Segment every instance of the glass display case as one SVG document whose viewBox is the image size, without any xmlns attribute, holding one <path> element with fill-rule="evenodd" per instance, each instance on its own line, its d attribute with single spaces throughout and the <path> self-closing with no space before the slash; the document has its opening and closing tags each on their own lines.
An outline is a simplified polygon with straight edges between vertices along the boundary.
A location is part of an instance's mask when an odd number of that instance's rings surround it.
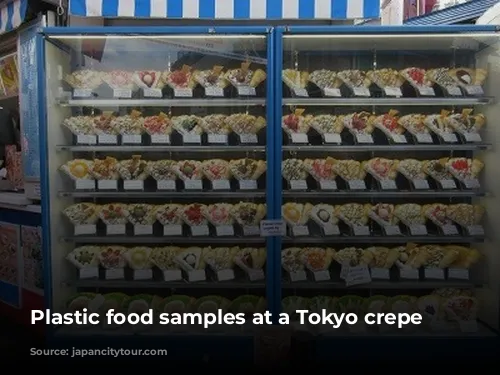
<svg viewBox="0 0 500 375">
<path fill-rule="evenodd" d="M 267 140 L 272 136 L 272 128 L 268 126 L 269 56 L 268 31 L 264 28 L 229 29 L 181 28 L 176 27 L 114 32 L 112 28 L 86 30 L 46 29 L 41 37 L 45 59 L 46 112 L 43 116 L 44 132 L 42 144 L 46 157 L 42 159 L 43 179 L 45 246 L 49 254 L 51 308 L 55 311 L 74 311 L 87 307 L 101 312 L 113 308 L 125 313 L 152 310 L 157 312 L 214 311 L 249 313 L 266 310 L 266 239 L 260 236 L 259 222 L 266 217 L 272 175 L 266 174 L 268 149 Z M 139 328 L 142 333 L 206 333 L 198 326 L 152 326 L 148 328 L 125 325 L 118 329 L 132 334 Z M 228 326 L 211 329 L 208 333 L 227 331 L 243 334 L 252 328 Z M 104 324 L 85 331 L 91 334 L 115 332 Z M 76 327 L 65 327 L 71 333 Z"/>
<path fill-rule="evenodd" d="M 500 185 L 496 174 L 498 131 L 495 121 L 499 114 L 498 97 L 498 34 L 491 28 L 410 28 L 332 28 L 292 27 L 281 31 L 282 55 L 276 58 L 282 74 L 281 111 L 275 120 L 281 122 L 282 136 L 275 151 L 282 159 L 282 193 L 282 215 L 287 227 L 287 236 L 282 239 L 281 299 L 283 311 L 293 314 L 299 308 L 360 314 L 386 312 L 419 312 L 425 318 L 420 326 L 399 331 L 389 324 L 368 325 L 361 322 L 334 330 L 331 326 L 310 326 L 315 333 L 331 337 L 352 333 L 381 335 L 397 333 L 405 335 L 489 335 L 489 326 L 498 329 L 498 241 L 499 205 L 496 199 Z"/>
</svg>

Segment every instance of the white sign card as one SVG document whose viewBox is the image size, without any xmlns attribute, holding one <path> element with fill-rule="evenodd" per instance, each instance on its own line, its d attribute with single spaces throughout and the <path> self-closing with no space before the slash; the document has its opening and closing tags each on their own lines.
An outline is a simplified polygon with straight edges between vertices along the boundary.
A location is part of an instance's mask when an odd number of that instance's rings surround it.
<svg viewBox="0 0 500 375">
<path fill-rule="evenodd" d="M 164 225 L 163 230 L 163 235 L 166 236 L 182 236 L 183 232 L 182 227 L 182 225 L 178 224 L 175 224 L 171 225 Z"/>
<path fill-rule="evenodd" d="M 286 225 L 284 221 L 282 220 L 262 220 L 260 223 L 260 235 L 263 237 L 275 236 L 279 236 L 283 237 L 286 236 Z"/>
<path fill-rule="evenodd" d="M 93 145 L 97 144 L 97 136 L 95 135 L 78 135 L 76 136 L 77 144 L 82 145 Z"/>
<path fill-rule="evenodd" d="M 109 235 L 122 235 L 126 234 L 126 225 L 124 224 L 115 224 L 113 225 L 107 225 L 106 228 L 106 233 Z"/>
</svg>

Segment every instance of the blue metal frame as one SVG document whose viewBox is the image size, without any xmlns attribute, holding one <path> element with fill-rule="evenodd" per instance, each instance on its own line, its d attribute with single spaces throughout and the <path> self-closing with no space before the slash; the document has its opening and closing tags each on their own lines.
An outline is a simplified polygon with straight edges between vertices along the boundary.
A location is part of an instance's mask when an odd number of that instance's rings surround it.
<svg viewBox="0 0 500 375">
<path fill-rule="evenodd" d="M 333 39 L 337 35 L 344 35 L 351 34 L 356 35 L 377 34 L 423 34 L 427 33 L 452 34 L 456 34 L 478 32 L 496 32 L 498 28 L 494 25 L 449 25 L 447 26 L 365 26 L 361 27 L 343 26 L 302 26 L 280 27 L 283 33 L 290 34 L 305 34 L 309 35 L 318 34 L 331 34 Z"/>
</svg>

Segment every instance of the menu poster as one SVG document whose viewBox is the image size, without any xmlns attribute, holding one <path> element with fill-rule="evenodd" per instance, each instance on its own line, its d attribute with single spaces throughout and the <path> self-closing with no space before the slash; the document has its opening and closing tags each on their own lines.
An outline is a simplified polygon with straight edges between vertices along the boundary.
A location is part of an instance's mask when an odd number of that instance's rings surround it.
<svg viewBox="0 0 500 375">
<path fill-rule="evenodd" d="M 43 268 L 42 245 L 42 234 L 41 227 L 23 226 L 21 228 L 21 240 L 23 255 L 23 267 L 24 271 L 23 284 L 23 288 L 42 296 L 44 287 L 43 282 Z"/>
<path fill-rule="evenodd" d="M 14 55 L 10 55 L 0 59 L 0 76 L 3 83 L 5 94 L 7 96 L 11 96 L 18 95 L 19 85 L 18 69 L 16 60 Z"/>
<path fill-rule="evenodd" d="M 0 280 L 11 285 L 18 286 L 19 284 L 19 253 L 18 254 L 19 246 L 19 226 L 14 224 L 0 222 Z"/>
</svg>

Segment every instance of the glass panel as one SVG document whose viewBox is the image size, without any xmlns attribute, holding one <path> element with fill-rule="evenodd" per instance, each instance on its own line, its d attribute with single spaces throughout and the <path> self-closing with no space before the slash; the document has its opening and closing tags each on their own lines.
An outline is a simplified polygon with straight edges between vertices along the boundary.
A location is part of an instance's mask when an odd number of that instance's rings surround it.
<svg viewBox="0 0 500 375">
<path fill-rule="evenodd" d="M 480 302 L 479 319 L 498 327 L 497 301 L 492 298 L 496 283 L 489 279 L 499 256 L 494 251 L 495 235 L 487 230 L 498 222 L 498 203 L 487 193 L 499 191 L 499 184 L 494 178 L 495 153 L 489 149 L 499 140 L 494 120 L 498 115 L 498 38 L 495 34 L 415 35 L 285 35 L 283 57 L 283 215 L 288 227 L 288 235 L 283 242 L 283 310 L 290 312 L 300 307 L 335 312 L 356 312 L 362 323 L 334 330 L 331 326 L 311 326 L 312 330 L 326 334 L 357 332 L 383 334 L 395 330 L 388 325 L 370 326 L 362 322 L 365 312 L 410 312 L 415 308 L 428 319 L 420 326 L 407 326 L 404 332 L 418 331 L 423 334 L 446 330 L 455 334 L 487 333 L 472 314 L 472 322 L 465 322 L 448 310 L 443 318 L 433 315 L 439 306 L 431 295 L 441 295 L 446 306 L 453 306 L 458 300 L 449 296 L 475 296 Z"/>
<path fill-rule="evenodd" d="M 57 311 L 97 305 L 105 310 L 117 304 L 119 312 L 136 312 L 154 308 L 157 313 L 191 311 L 216 313 L 217 309 L 245 314 L 266 309 L 265 292 L 266 239 L 260 237 L 259 222 L 266 217 L 266 37 L 257 35 L 203 36 L 100 35 L 87 37 L 67 36 L 47 36 L 46 43 L 48 128 L 47 143 L 49 158 L 54 307 Z M 147 332 L 220 332 L 228 329 L 248 331 L 248 326 L 214 326 L 205 331 L 197 325 L 143 327 Z M 86 295 L 80 293 L 100 293 L 104 298 Z M 69 299 L 77 291 L 80 299 Z"/>
</svg>

